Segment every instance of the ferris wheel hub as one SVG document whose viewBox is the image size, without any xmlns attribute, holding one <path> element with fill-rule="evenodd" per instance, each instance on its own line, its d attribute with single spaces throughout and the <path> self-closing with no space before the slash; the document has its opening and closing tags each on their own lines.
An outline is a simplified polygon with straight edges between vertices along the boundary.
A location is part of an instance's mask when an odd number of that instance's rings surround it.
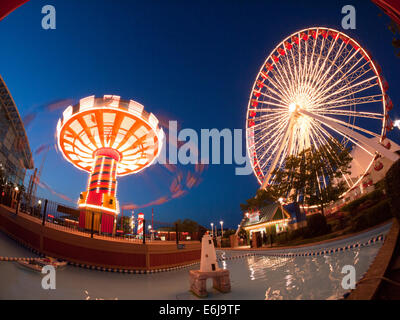
<svg viewBox="0 0 400 320">
<path fill-rule="evenodd" d="M 295 103 L 291 103 L 289 106 L 289 112 L 291 113 L 295 112 L 298 107 Z"/>
</svg>

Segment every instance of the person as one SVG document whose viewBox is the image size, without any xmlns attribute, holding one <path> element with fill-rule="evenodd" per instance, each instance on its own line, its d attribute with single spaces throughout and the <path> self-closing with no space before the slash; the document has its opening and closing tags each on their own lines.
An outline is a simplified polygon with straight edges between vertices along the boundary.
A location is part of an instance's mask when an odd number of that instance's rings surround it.
<svg viewBox="0 0 400 320">
<path fill-rule="evenodd" d="M 268 240 L 267 237 L 266 232 L 263 232 L 263 244 L 265 244 L 266 245 Z"/>
</svg>

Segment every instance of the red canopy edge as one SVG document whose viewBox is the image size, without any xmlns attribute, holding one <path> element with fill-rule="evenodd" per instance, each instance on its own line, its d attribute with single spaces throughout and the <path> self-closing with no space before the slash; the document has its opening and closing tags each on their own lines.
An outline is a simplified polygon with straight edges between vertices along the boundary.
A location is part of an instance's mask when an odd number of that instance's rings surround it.
<svg viewBox="0 0 400 320">
<path fill-rule="evenodd" d="M 8 0 L 4 1 L 1 1 L 0 4 L 0 20 L 1 20 L 7 16 L 10 13 L 25 3 L 29 1 L 30 0 Z"/>
</svg>

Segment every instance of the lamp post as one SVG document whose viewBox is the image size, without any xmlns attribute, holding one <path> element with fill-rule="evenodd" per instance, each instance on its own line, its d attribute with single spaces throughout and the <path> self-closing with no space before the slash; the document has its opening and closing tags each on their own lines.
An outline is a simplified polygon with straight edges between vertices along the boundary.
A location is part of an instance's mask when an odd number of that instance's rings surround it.
<svg viewBox="0 0 400 320">
<path fill-rule="evenodd" d="M 18 186 L 17 185 L 14 189 L 16 193 L 16 214 L 18 214 L 19 208 L 20 199 L 20 195 Z"/>
<path fill-rule="evenodd" d="M 215 224 L 211 223 L 211 235 L 213 239 L 214 235 L 214 231 L 213 226 Z"/>
<path fill-rule="evenodd" d="M 42 211 L 42 200 L 38 200 L 38 218 L 40 218 L 40 214 Z M 35 214 L 36 216 L 36 213 Z"/>
<path fill-rule="evenodd" d="M 221 239 L 222 241 L 223 233 L 223 222 L 221 219 L 220 223 L 221 227 Z"/>
</svg>

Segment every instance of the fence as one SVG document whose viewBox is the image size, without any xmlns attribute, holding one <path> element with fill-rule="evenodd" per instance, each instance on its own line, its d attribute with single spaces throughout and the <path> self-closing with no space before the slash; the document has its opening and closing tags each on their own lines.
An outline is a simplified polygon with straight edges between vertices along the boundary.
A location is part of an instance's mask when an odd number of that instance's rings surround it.
<svg viewBox="0 0 400 320">
<path fill-rule="evenodd" d="M 123 226 L 123 219 L 119 216 L 114 234 L 98 233 L 100 231 L 84 229 L 79 226 L 79 219 L 80 211 L 76 208 L 69 207 L 57 202 L 43 198 L 30 196 L 22 191 L 17 191 L 10 186 L 0 186 L 0 203 L 15 210 L 16 214 L 26 214 L 36 219 L 46 226 L 57 229 L 86 236 L 106 239 L 116 241 L 127 241 L 137 243 L 143 243 L 157 241 L 176 241 L 174 242 L 200 240 L 202 235 L 198 232 L 187 232 L 179 231 L 173 223 L 156 221 L 153 222 L 152 231 L 148 228 L 151 224 L 147 219 L 144 223 L 144 235 L 139 235 L 125 232 L 121 230 Z M 164 230 L 157 230 L 158 228 Z"/>
</svg>

